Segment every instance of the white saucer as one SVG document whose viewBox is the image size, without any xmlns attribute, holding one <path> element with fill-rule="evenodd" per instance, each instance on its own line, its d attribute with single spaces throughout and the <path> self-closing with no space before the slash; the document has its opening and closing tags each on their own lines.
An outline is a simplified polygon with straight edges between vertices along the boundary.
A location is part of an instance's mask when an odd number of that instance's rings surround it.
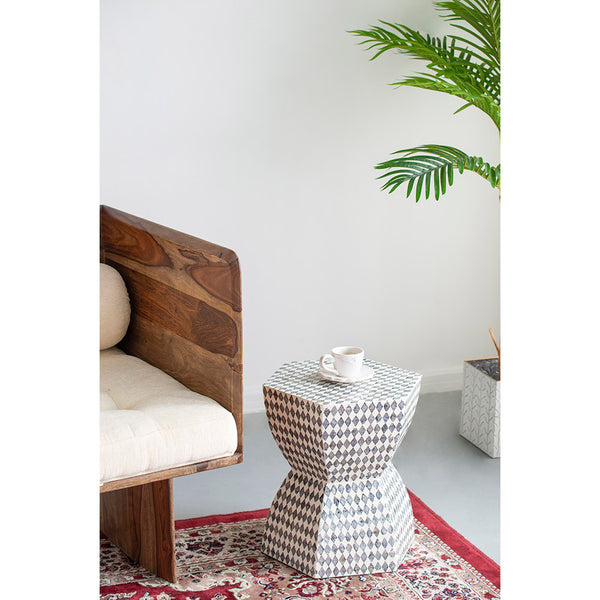
<svg viewBox="0 0 600 600">
<path fill-rule="evenodd" d="M 359 374 L 357 377 L 344 377 L 328 373 L 324 371 L 319 366 L 319 374 L 322 378 L 332 382 L 343 383 L 357 383 L 361 382 L 366 381 L 372 378 L 374 374 L 374 370 L 370 367 L 363 365 Z"/>
</svg>

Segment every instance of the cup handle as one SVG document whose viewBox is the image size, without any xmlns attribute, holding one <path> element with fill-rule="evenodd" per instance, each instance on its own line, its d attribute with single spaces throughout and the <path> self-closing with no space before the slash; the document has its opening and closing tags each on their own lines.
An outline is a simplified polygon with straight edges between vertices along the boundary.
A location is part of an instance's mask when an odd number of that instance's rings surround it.
<svg viewBox="0 0 600 600">
<path fill-rule="evenodd" d="M 334 360 L 333 356 L 329 354 L 325 354 L 321 356 L 319 363 L 321 370 L 326 373 L 331 375 L 338 376 L 338 373 L 330 366 L 333 364 Z"/>
</svg>

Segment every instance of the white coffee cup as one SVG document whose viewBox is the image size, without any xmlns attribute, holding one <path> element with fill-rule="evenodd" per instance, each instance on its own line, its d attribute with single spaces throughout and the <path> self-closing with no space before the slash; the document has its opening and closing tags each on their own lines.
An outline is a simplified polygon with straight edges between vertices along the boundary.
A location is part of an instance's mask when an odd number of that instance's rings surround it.
<svg viewBox="0 0 600 600">
<path fill-rule="evenodd" d="M 365 351 L 361 347 L 347 346 L 340 346 L 332 349 L 330 354 L 325 354 L 320 357 L 320 369 L 327 374 L 350 378 L 355 378 L 360 374 Z"/>
</svg>

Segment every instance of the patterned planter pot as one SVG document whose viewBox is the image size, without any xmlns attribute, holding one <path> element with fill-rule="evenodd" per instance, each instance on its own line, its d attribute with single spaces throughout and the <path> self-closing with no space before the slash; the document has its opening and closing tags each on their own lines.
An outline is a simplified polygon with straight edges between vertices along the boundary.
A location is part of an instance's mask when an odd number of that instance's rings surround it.
<svg viewBox="0 0 600 600">
<path fill-rule="evenodd" d="M 493 458 L 500 457 L 500 384 L 498 370 L 498 358 L 464 361 L 464 384 L 462 398 L 460 427 L 459 431 L 462 436 Z"/>
</svg>

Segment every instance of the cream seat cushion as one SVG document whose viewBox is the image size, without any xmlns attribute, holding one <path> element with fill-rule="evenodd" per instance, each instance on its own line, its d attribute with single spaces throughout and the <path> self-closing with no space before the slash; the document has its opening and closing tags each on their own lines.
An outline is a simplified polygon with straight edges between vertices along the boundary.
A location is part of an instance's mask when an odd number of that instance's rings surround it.
<svg viewBox="0 0 600 600">
<path fill-rule="evenodd" d="M 230 455 L 235 452 L 237 445 L 237 432 L 233 415 L 214 400 L 191 391 L 173 378 L 151 365 L 116 348 L 100 351 L 100 441 L 101 483 Z"/>
</svg>

